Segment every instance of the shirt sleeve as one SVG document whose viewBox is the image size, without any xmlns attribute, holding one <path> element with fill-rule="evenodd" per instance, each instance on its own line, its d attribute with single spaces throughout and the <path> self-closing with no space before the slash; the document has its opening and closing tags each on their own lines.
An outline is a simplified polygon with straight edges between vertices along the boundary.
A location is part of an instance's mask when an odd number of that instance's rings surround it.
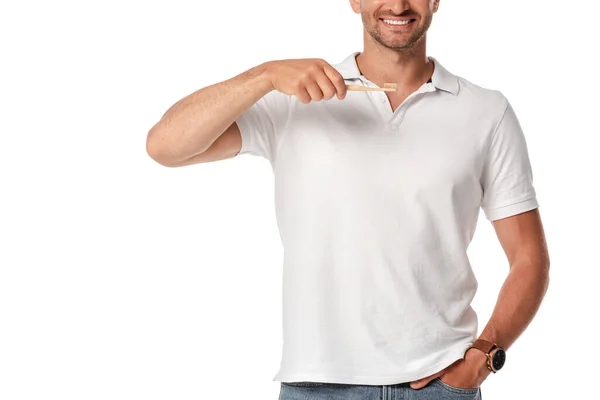
<svg viewBox="0 0 600 400">
<path fill-rule="evenodd" d="M 240 131 L 242 140 L 242 145 L 238 155 L 247 154 L 263 157 L 272 162 L 274 161 L 275 154 L 283 126 L 287 120 L 288 106 L 288 100 L 287 96 L 277 91 L 273 90 L 261 98 L 236 119 L 236 122 Z"/>
<path fill-rule="evenodd" d="M 504 112 L 491 139 L 490 145 L 482 169 L 481 182 L 483 194 L 481 206 L 487 219 L 493 221 L 525 212 L 539 207 L 533 183 L 533 176 L 525 136 L 512 106 L 505 97 Z"/>
</svg>

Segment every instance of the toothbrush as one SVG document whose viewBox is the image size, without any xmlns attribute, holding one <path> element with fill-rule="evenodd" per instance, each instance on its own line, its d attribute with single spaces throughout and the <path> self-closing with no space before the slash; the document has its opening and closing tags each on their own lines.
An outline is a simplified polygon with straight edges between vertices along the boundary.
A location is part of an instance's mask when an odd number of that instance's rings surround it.
<svg viewBox="0 0 600 400">
<path fill-rule="evenodd" d="M 356 85 L 347 85 L 347 90 L 352 91 L 397 91 L 397 84 L 393 83 L 384 83 L 383 87 L 371 87 Z"/>
</svg>

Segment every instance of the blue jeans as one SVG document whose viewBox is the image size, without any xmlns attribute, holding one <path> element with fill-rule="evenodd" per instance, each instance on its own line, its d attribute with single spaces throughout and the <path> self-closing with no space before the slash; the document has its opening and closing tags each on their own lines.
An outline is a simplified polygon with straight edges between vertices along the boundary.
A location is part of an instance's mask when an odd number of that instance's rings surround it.
<svg viewBox="0 0 600 400">
<path fill-rule="evenodd" d="M 281 382 L 279 400 L 481 400 L 481 388 L 459 388 L 451 386 L 436 378 L 420 389 L 412 389 L 408 382 L 389 385 L 374 385 L 352 384 L 309 382 Z"/>
</svg>

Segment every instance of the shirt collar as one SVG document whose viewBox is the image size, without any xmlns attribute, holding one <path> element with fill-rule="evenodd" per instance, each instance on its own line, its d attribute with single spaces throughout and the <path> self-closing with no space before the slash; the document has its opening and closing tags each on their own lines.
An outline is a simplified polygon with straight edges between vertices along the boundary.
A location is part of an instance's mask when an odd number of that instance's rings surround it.
<svg viewBox="0 0 600 400">
<path fill-rule="evenodd" d="M 442 66 L 436 58 L 428 56 L 428 59 L 434 63 L 434 70 L 431 79 L 433 85 L 437 88 L 451 93 L 457 95 L 459 90 L 459 86 L 457 77 Z M 345 79 L 359 79 L 364 78 L 359 69 L 356 60 L 356 56 L 362 52 L 357 51 L 349 55 L 341 62 L 335 65 L 334 66 L 343 77 Z"/>
</svg>

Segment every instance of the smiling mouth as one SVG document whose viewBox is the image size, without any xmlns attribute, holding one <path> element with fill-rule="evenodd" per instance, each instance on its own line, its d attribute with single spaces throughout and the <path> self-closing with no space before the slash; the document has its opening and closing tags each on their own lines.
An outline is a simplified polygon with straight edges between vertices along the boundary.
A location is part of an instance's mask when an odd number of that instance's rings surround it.
<svg viewBox="0 0 600 400">
<path fill-rule="evenodd" d="M 384 24 L 391 26 L 398 26 L 400 27 L 409 25 L 415 21 L 415 19 L 396 20 L 390 19 L 382 19 L 384 18 L 380 19 Z"/>
</svg>

